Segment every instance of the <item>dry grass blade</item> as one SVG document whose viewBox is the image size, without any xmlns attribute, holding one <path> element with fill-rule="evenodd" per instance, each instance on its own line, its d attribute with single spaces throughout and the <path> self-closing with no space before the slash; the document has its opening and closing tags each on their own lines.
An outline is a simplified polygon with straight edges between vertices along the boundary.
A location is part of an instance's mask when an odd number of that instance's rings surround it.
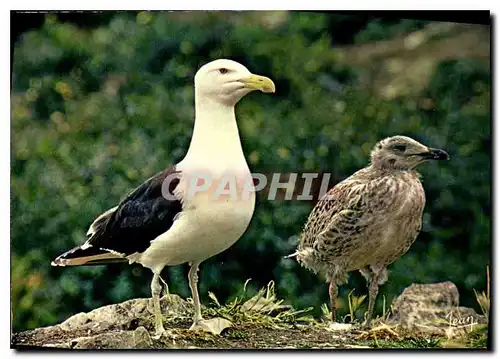
<svg viewBox="0 0 500 359">
<path fill-rule="evenodd" d="M 382 323 L 378 326 L 370 329 L 361 333 L 358 337 L 358 339 L 399 339 L 400 335 L 394 330 L 398 326 L 390 326 L 385 323 Z"/>
<path fill-rule="evenodd" d="M 159 277 L 164 286 L 164 296 L 165 294 L 168 298 L 170 296 L 168 284 L 163 279 L 160 275 Z"/>
<path fill-rule="evenodd" d="M 213 292 L 209 291 L 208 294 L 209 298 L 213 300 L 212 301 L 218 306 L 216 307 L 221 307 L 221 306 L 218 300 Z"/>
<path fill-rule="evenodd" d="M 490 277 L 489 266 L 487 266 L 487 287 L 486 292 L 482 291 L 483 292 L 477 292 L 474 288 L 473 290 L 477 301 L 481 309 L 481 310 L 487 321 L 489 320 L 490 304 Z"/>
<path fill-rule="evenodd" d="M 214 293 L 209 292 L 209 296 L 216 305 L 215 307 L 205 309 L 208 314 L 225 318 L 233 322 L 242 322 L 262 325 L 275 328 L 284 327 L 300 322 L 315 322 L 311 316 L 303 315 L 306 313 L 312 311 L 312 307 L 300 310 L 294 310 L 290 305 L 283 305 L 284 300 L 276 298 L 275 291 L 275 286 L 273 281 L 269 282 L 267 286 L 259 290 L 256 295 L 245 301 L 243 298 L 246 292 L 249 279 L 244 283 L 242 295 L 237 297 L 231 302 L 221 306 Z"/>
</svg>

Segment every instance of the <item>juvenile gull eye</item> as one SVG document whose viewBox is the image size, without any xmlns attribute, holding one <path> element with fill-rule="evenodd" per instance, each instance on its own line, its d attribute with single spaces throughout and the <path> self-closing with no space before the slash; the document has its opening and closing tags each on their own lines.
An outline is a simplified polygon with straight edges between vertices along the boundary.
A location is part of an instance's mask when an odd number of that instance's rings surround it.
<svg viewBox="0 0 500 359">
<path fill-rule="evenodd" d="M 219 71 L 221 74 L 225 74 L 229 72 L 229 70 L 225 68 L 220 68 Z"/>
<path fill-rule="evenodd" d="M 406 145 L 400 144 L 396 144 L 398 145 L 394 145 L 393 148 L 398 151 L 404 152 L 406 149 Z"/>
</svg>

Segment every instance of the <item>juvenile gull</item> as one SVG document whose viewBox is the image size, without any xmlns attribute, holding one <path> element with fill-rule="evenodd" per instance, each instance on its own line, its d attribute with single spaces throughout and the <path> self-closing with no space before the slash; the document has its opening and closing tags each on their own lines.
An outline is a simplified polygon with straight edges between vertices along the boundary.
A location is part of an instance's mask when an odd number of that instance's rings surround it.
<svg viewBox="0 0 500 359">
<path fill-rule="evenodd" d="M 336 307 L 337 285 L 347 282 L 347 273 L 354 270 L 359 270 L 368 282 L 369 298 L 368 313 L 365 325 L 369 325 L 371 321 L 378 289 L 388 278 L 386 267 L 407 252 L 421 230 L 422 216 L 425 203 L 425 193 L 415 167 L 427 160 L 448 160 L 448 154 L 443 150 L 429 148 L 408 137 L 402 136 L 394 136 L 380 141 L 371 152 L 371 164 L 355 173 L 329 190 L 313 209 L 300 236 L 299 245 L 295 255 L 301 265 L 326 277 L 329 287 L 332 321 L 336 321 Z"/>
<path fill-rule="evenodd" d="M 88 230 L 88 240 L 82 245 L 74 248 L 56 258 L 51 265 L 62 266 L 97 264 L 123 261 L 131 263 L 137 262 L 153 271 L 153 279 L 151 285 L 156 335 L 160 335 L 164 330 L 161 317 L 160 300 L 161 287 L 159 276 L 164 267 L 188 262 L 191 266 L 188 277 L 194 304 L 194 320 L 192 328 L 203 327 L 197 284 L 198 279 L 197 272 L 201 262 L 225 250 L 235 243 L 245 231 L 253 214 L 256 194 L 251 190 L 245 195 L 243 190 L 253 189 L 252 178 L 242 150 L 234 109 L 237 102 L 250 91 L 275 92 L 274 84 L 269 78 L 252 74 L 245 66 L 230 60 L 220 59 L 202 66 L 195 76 L 195 123 L 191 141 L 187 154 L 181 162 L 157 174 L 138 187 L 116 206 L 97 217 Z M 217 187 L 225 178 L 231 178 L 218 194 Z M 228 191 L 239 196 L 227 196 Z"/>
</svg>

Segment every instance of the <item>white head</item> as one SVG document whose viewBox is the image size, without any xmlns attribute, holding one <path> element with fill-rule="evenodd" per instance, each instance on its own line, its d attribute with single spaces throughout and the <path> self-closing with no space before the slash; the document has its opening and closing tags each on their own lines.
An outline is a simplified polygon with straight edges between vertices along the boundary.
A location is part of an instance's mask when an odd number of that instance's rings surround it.
<svg viewBox="0 0 500 359">
<path fill-rule="evenodd" d="M 206 64 L 199 69 L 195 76 L 195 88 L 197 97 L 203 97 L 228 106 L 233 106 L 244 96 L 250 92 L 255 90 L 259 90 L 263 92 L 275 92 L 275 85 L 269 78 L 262 76 L 253 74 L 244 66 L 234 61 L 225 59 L 219 59 Z"/>
</svg>

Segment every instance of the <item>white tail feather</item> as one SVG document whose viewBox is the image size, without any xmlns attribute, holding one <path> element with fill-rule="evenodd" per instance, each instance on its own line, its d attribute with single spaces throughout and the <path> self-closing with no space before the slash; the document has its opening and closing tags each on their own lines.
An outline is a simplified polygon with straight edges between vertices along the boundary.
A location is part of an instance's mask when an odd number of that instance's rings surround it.
<svg viewBox="0 0 500 359">
<path fill-rule="evenodd" d="M 85 256 L 74 258 L 63 258 L 70 252 L 68 252 L 56 258 L 54 261 L 50 262 L 52 266 L 76 266 L 85 264 L 92 261 L 111 259 L 123 258 L 123 256 L 116 252 L 112 253 L 111 252 L 94 255 L 89 256 Z"/>
</svg>

